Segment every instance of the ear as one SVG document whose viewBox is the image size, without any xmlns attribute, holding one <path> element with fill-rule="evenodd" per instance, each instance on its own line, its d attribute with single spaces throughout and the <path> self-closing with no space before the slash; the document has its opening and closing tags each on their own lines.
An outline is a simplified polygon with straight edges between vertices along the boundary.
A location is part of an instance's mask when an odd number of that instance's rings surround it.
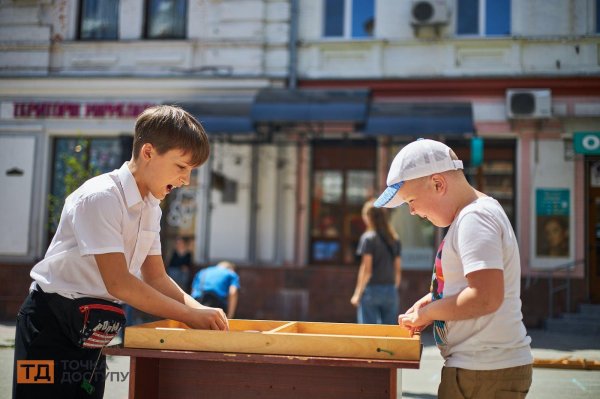
<svg viewBox="0 0 600 399">
<path fill-rule="evenodd" d="M 432 175 L 432 183 L 436 193 L 444 193 L 446 190 L 447 186 L 447 182 L 445 178 L 442 174 L 436 174 Z"/>
<path fill-rule="evenodd" d="M 140 156 L 143 160 L 148 161 L 151 159 L 154 154 L 154 149 L 151 143 L 145 143 L 140 150 Z"/>
</svg>

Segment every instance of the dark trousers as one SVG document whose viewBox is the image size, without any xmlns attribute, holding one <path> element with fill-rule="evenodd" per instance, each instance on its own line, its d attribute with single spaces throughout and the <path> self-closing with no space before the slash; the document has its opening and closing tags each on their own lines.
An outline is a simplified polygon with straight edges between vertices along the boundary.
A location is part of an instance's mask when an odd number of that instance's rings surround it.
<svg viewBox="0 0 600 399">
<path fill-rule="evenodd" d="M 80 330 L 82 325 L 74 326 L 75 319 L 69 317 L 73 312 L 73 307 L 68 302 L 72 300 L 60 297 L 58 301 L 54 294 L 48 294 L 38 291 L 32 291 L 25 300 L 17 316 L 16 328 L 13 385 L 13 399 L 49 398 L 102 398 L 104 393 L 106 366 L 105 356 L 101 354 L 101 349 L 82 348 L 74 343 L 65 333 L 66 329 Z M 49 375 L 48 367 L 39 370 L 35 365 L 24 366 L 23 362 L 19 365 L 18 360 L 53 361 L 53 382 L 47 384 Z M 30 381 L 37 379 L 37 383 L 17 383 L 18 371 Z"/>
<path fill-rule="evenodd" d="M 212 292 L 204 292 L 201 297 L 197 299 L 203 305 L 215 308 L 221 308 L 226 314 L 227 312 L 228 303 L 227 300 L 220 297 L 216 294 Z"/>
</svg>

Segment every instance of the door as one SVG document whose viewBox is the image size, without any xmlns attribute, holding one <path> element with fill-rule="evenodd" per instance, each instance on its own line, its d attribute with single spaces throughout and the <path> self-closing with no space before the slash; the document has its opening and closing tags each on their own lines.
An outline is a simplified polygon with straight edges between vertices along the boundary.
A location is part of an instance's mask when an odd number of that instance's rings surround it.
<svg viewBox="0 0 600 399">
<path fill-rule="evenodd" d="M 2 136 L 0 140 L 0 185 L 2 189 L 2 195 L 0 195 L 0 236 L 0 255 L 27 255 L 29 251 L 30 223 L 34 161 L 35 137 Z"/>
<path fill-rule="evenodd" d="M 592 303 L 600 303 L 600 208 L 600 158 L 591 158 L 586 161 L 588 202 L 587 211 L 588 216 L 587 235 L 587 254 L 589 269 L 589 288 L 590 298 Z"/>
<path fill-rule="evenodd" d="M 351 265 L 356 264 L 355 252 L 359 239 L 365 228 L 361 215 L 362 207 L 365 201 L 375 195 L 376 142 L 372 140 L 318 140 L 313 143 L 311 210 L 310 245 L 310 264 L 338 264 Z"/>
</svg>

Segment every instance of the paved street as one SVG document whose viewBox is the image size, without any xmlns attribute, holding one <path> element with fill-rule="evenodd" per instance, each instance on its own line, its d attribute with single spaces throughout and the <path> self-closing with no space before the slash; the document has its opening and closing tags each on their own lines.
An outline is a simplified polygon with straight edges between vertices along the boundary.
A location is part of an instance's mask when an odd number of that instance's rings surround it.
<svg viewBox="0 0 600 399">
<path fill-rule="evenodd" d="M 557 399 L 561 398 L 578 399 L 597 399 L 600 395 L 600 371 L 534 368 L 533 384 L 527 399 Z M 542 330 L 529 330 L 529 334 L 532 338 L 533 353 L 536 358 L 555 359 L 568 357 L 600 360 L 600 343 L 596 337 L 548 333 Z M 427 330 L 423 336 L 424 348 L 420 370 L 406 370 L 402 372 L 403 394 L 402 398 L 417 399 L 432 399 L 437 397 L 437 386 L 440 381 L 440 372 L 443 362 L 438 350 L 433 344 L 433 339 Z"/>
<path fill-rule="evenodd" d="M 597 399 L 600 395 L 600 371 L 534 368 L 533 386 L 527 399 L 565 398 L 572 399 Z M 399 393 L 398 398 L 421 399 L 435 399 L 442 361 L 440 354 L 426 331 L 423 336 L 424 348 L 420 370 L 405 370 L 399 376 L 398 387 L 402 386 L 403 395 Z M 583 358 L 600 360 L 600 343 L 596 337 L 548 333 L 542 330 L 529 330 L 533 340 L 534 356 L 538 358 L 563 358 L 569 356 L 573 358 Z M 0 399 L 8 399 L 11 395 L 14 327 L 11 323 L 0 324 Z M 121 399 L 127 397 L 128 381 L 114 378 L 106 386 L 105 399 Z M 112 376 L 123 375 L 129 371 L 128 358 L 110 357 L 108 363 Z"/>
</svg>

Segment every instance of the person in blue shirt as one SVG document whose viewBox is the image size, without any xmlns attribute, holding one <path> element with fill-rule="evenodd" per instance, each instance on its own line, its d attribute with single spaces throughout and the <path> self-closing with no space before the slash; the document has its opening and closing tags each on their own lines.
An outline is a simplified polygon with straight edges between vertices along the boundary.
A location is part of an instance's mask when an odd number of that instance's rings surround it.
<svg viewBox="0 0 600 399">
<path fill-rule="evenodd" d="M 240 288 L 239 276 L 235 271 L 235 265 L 227 261 L 222 261 L 216 265 L 208 267 L 197 272 L 193 280 L 191 296 L 204 305 L 223 309 L 226 313 L 228 318 L 233 318 L 235 313 L 238 301 L 238 292 Z"/>
</svg>

